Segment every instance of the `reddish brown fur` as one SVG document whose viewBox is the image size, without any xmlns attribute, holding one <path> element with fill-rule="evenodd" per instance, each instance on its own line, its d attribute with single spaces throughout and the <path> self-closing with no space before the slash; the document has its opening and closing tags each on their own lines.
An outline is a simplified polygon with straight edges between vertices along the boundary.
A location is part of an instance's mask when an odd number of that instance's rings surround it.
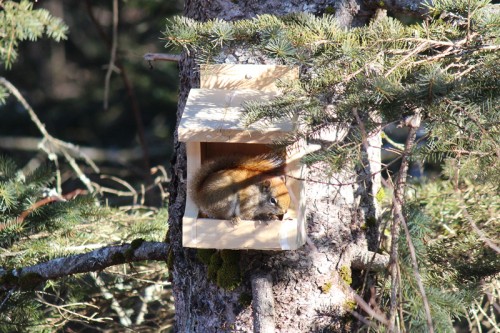
<svg viewBox="0 0 500 333">
<path fill-rule="evenodd" d="M 234 221 L 241 219 L 271 219 L 278 215 L 284 214 L 290 205 L 290 197 L 284 182 L 284 163 L 280 158 L 263 155 L 254 157 L 228 156 L 218 158 L 205 163 L 196 174 L 190 187 L 190 193 L 193 200 L 203 213 L 213 218 L 230 219 Z"/>
</svg>

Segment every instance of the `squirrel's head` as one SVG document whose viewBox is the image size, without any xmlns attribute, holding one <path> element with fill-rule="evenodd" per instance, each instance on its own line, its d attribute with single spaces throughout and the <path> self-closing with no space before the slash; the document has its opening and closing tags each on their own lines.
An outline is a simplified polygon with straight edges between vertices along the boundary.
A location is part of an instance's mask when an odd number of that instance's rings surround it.
<svg viewBox="0 0 500 333">
<path fill-rule="evenodd" d="M 261 182 L 261 193 L 264 194 L 262 199 L 261 205 L 266 211 L 261 213 L 268 214 L 281 215 L 285 213 L 288 209 L 290 205 L 290 196 L 287 189 L 284 176 L 277 176 L 265 180 Z"/>
</svg>

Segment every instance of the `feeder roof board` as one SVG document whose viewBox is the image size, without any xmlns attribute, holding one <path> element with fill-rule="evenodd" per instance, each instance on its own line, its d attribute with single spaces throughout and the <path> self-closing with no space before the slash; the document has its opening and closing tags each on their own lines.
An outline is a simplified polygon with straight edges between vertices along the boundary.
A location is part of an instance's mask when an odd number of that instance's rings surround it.
<svg viewBox="0 0 500 333">
<path fill-rule="evenodd" d="M 191 89 L 178 130 L 179 140 L 183 142 L 230 142 L 253 143 L 270 143 L 292 131 L 293 127 L 290 121 L 284 121 L 271 123 L 262 121 L 257 122 L 247 127 L 243 123 L 243 102 L 248 101 L 268 101 L 276 96 L 276 92 L 245 89 L 232 90 L 218 89 Z"/>
<path fill-rule="evenodd" d="M 279 81 L 297 80 L 299 76 L 299 68 L 296 66 L 252 64 L 202 64 L 200 67 L 200 88 L 215 89 L 237 90 L 242 89 L 252 89 L 262 91 L 268 91 L 277 92 L 279 89 L 276 84 Z"/>
</svg>

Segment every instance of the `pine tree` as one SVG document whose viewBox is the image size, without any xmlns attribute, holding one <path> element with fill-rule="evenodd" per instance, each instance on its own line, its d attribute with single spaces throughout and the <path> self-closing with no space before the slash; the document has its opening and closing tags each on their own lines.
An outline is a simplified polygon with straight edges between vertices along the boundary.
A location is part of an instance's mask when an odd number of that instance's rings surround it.
<svg viewBox="0 0 500 333">
<path fill-rule="evenodd" d="M 299 119 L 299 130 L 279 144 L 292 144 L 298 140 L 316 138 L 321 131 L 344 126 L 349 131 L 341 143 L 328 146 L 303 160 L 309 164 L 325 160 L 332 170 L 341 170 L 348 165 L 366 166 L 364 150 L 368 132 L 394 124 L 411 126 L 415 133 L 421 122 L 424 133 L 412 149 L 408 144 L 399 146 L 399 158 L 443 163 L 442 180 L 438 183 L 422 183 L 413 198 L 411 189 L 402 189 L 409 201 L 403 210 L 412 244 L 404 234 L 392 241 L 399 245 L 398 261 L 400 282 L 396 288 L 397 308 L 390 306 L 392 284 L 381 275 L 378 293 L 383 308 L 398 317 L 398 329 L 416 332 L 433 328 L 438 332 L 452 331 L 456 318 L 464 318 L 482 298 L 481 286 L 491 284 L 500 271 L 496 238 L 498 233 L 499 125 L 499 27 L 500 17 L 498 7 L 485 0 L 455 1 L 442 0 L 427 4 L 427 14 L 418 22 L 409 25 L 387 15 L 380 15 L 365 26 L 348 29 L 339 26 L 333 15 L 318 16 L 307 13 L 295 13 L 280 17 L 266 14 L 231 22 L 215 19 L 203 23 L 186 17 L 176 17 L 168 23 L 164 34 L 168 46 L 177 47 L 196 59 L 197 64 L 227 61 L 229 55 L 246 52 L 245 59 L 258 58 L 273 63 L 301 66 L 301 77 L 299 82 L 282 82 L 282 95 L 267 103 L 247 103 L 245 121 L 250 124 L 258 120 Z M 425 296 L 417 285 L 414 265 L 418 265 Z M 394 223 L 398 216 L 392 212 L 381 225 Z M 423 300 L 427 298 L 430 305 L 430 316 L 425 314 Z M 410 247 L 415 249 L 417 261 L 410 258 Z M 446 190 L 437 192 L 430 190 L 434 186 L 443 186 Z"/>
</svg>

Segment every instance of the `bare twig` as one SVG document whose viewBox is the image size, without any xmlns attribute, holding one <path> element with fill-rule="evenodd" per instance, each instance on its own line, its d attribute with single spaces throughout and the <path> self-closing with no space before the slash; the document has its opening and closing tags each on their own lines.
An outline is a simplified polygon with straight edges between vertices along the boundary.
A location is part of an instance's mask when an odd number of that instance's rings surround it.
<svg viewBox="0 0 500 333">
<path fill-rule="evenodd" d="M 138 160 L 142 158 L 142 151 L 140 147 L 138 147 L 127 149 L 121 149 L 109 148 L 109 149 L 93 147 L 78 146 L 55 139 L 58 143 L 72 151 L 75 155 L 80 156 L 98 173 L 99 169 L 95 166 L 95 162 L 106 161 L 113 161 L 119 163 L 126 163 L 132 161 Z M 36 151 L 40 149 L 40 137 L 4 136 L 0 136 L 0 148 L 12 150 L 29 151 Z M 151 151 L 151 156 L 165 156 L 167 148 L 168 147 L 164 145 L 155 146 Z M 54 153 L 59 153 L 61 152 L 55 151 Z"/>
<path fill-rule="evenodd" d="M 104 192 L 112 193 L 118 196 L 129 196 L 133 197 L 133 204 L 136 205 L 137 203 L 138 194 L 137 191 L 133 188 L 134 187 L 124 180 L 114 176 L 106 175 L 101 175 L 101 179 L 109 179 L 114 181 L 120 184 L 129 190 L 128 192 L 126 191 L 122 191 L 111 189 L 105 187 L 101 187 L 100 189 L 103 193 Z"/>
<path fill-rule="evenodd" d="M 86 316 L 78 312 L 72 311 L 66 308 L 77 305 L 82 305 L 82 303 L 57 305 L 57 304 L 50 303 L 46 301 L 40 297 L 39 298 L 38 296 L 37 301 L 45 305 L 55 309 L 64 317 L 64 313 L 80 318 L 88 322 L 94 322 L 101 323 L 108 322 L 112 320 L 113 319 L 108 317 L 102 318 L 98 318 Z M 93 306 L 89 304 L 88 304 L 84 304 L 86 305 Z"/>
<path fill-rule="evenodd" d="M 351 309 L 350 314 L 365 325 L 375 329 L 377 328 L 377 325 L 372 322 L 368 320 L 363 316 L 357 312 Z"/>
<path fill-rule="evenodd" d="M 359 74 L 364 71 L 371 66 L 375 66 L 377 64 L 376 60 L 373 61 L 365 64 L 365 65 L 354 72 L 346 76 L 343 81 L 344 83 L 348 83 L 348 82 Z M 379 52 L 375 57 L 375 59 L 377 59 L 384 54 L 383 52 Z"/>
<path fill-rule="evenodd" d="M 391 285 L 390 307 L 389 314 L 390 321 L 389 332 L 395 332 L 395 322 L 398 305 L 398 293 L 399 285 L 397 269 L 398 249 L 400 227 L 402 224 L 406 232 L 408 245 L 410 249 L 410 253 L 413 252 L 411 256 L 414 273 L 422 298 L 429 332 L 434 333 L 430 308 L 418 269 L 418 265 L 416 259 L 415 250 L 408 232 L 406 223 L 403 212 L 403 208 L 405 203 L 405 192 L 407 175 L 410 155 L 415 143 L 416 133 L 421 123 L 421 117 L 418 111 L 414 115 L 407 120 L 406 124 L 410 129 L 403 154 L 401 165 L 394 189 L 394 195 L 392 211 L 393 223 L 391 229 L 391 244 L 390 263 Z"/>
<path fill-rule="evenodd" d="M 132 84 L 129 79 L 126 70 L 121 62 L 119 57 L 116 57 L 115 62 L 115 66 L 118 68 L 128 96 L 130 100 L 132 109 L 136 123 L 139 140 L 142 149 L 143 155 L 144 173 L 146 180 L 150 181 L 150 176 L 149 169 L 150 171 L 149 160 L 150 160 L 149 151 L 145 136 L 143 123 L 138 101 L 133 88 Z M 92 10 L 90 0 L 85 0 L 86 6 L 90 18 L 97 30 L 101 38 L 111 50 L 112 48 L 112 43 L 99 23 Z"/>
<path fill-rule="evenodd" d="M 360 308 L 367 313 L 367 314 L 375 319 L 382 324 L 386 326 L 390 325 L 387 319 L 384 315 L 385 314 L 380 313 L 375 310 L 368 304 L 367 304 L 365 300 L 354 291 L 351 287 L 346 284 L 346 285 L 349 289 L 354 299 Z"/>
<path fill-rule="evenodd" d="M 118 316 L 121 325 L 127 327 L 131 325 L 132 321 L 129 316 L 128 316 L 114 296 L 109 290 L 106 286 L 104 281 L 99 276 L 96 272 L 91 272 L 90 275 L 94 280 L 96 284 L 100 289 L 102 296 L 107 300 L 111 300 L 111 307 L 115 312 Z"/>
<path fill-rule="evenodd" d="M 401 331 L 404 332 L 403 307 L 403 296 L 401 290 L 401 286 L 402 284 L 400 266 L 398 262 L 397 267 L 397 271 L 399 287 L 399 307 L 398 305 L 399 316 L 400 320 L 399 321 Z"/>
<path fill-rule="evenodd" d="M 104 95 L 104 109 L 106 110 L 108 109 L 109 95 L 109 88 L 111 76 L 115 68 L 116 54 L 117 50 L 118 38 L 117 34 L 118 26 L 118 0 L 113 0 L 113 11 L 112 38 L 111 53 L 109 62 L 105 78 Z"/>
<path fill-rule="evenodd" d="M 65 199 L 59 196 L 49 196 L 34 203 L 26 210 L 24 211 L 19 215 L 17 219 L 17 223 L 22 223 L 27 216 L 40 207 L 48 204 L 52 202 L 61 201 L 66 201 Z"/>
<path fill-rule="evenodd" d="M 367 139 L 368 135 L 365 128 L 364 123 L 361 119 L 358 113 L 356 108 L 352 108 L 354 109 L 352 111 L 355 117 L 360 129 L 362 136 L 362 143 L 366 151 L 368 151 L 369 148 Z"/>
<path fill-rule="evenodd" d="M 387 77 L 394 71 L 413 56 L 429 48 L 429 44 L 428 42 L 424 42 L 417 47 L 405 56 L 395 65 L 388 71 L 386 73 L 384 76 Z"/>
<path fill-rule="evenodd" d="M 24 107 L 27 111 L 31 119 L 45 138 L 41 141 L 42 145 L 40 147 L 46 151 L 50 159 L 54 159 L 50 154 L 56 154 L 56 152 L 61 152 L 73 169 L 90 192 L 94 192 L 94 189 L 89 179 L 82 171 L 74 159 L 69 153 L 67 149 L 69 145 L 49 134 L 44 125 L 40 120 L 34 111 L 24 98 L 16 87 L 3 77 L 0 77 L 0 83 L 8 89 Z M 49 141 L 51 147 L 42 144 Z M 83 158 L 88 161 L 88 158 L 85 157 L 80 153 Z M 90 164 L 96 168 L 95 164 Z"/>
<path fill-rule="evenodd" d="M 7 294 L 4 298 L 2 302 L 1 304 L 0 302 L 0 311 L 6 303 L 10 298 L 12 294 L 16 289 L 17 288 L 13 288 L 9 290 Z"/>
<path fill-rule="evenodd" d="M 467 17 L 467 32 L 466 41 L 466 45 L 468 45 L 471 37 L 471 27 L 470 23 L 471 19 L 471 11 L 470 0 L 468 0 Z"/>
<path fill-rule="evenodd" d="M 431 317 L 430 307 L 423 284 L 421 276 L 419 272 L 418 264 L 415 250 L 407 224 L 405 220 L 404 216 L 400 216 L 401 224 L 405 232 L 407 242 L 413 267 L 413 271 L 417 284 L 423 300 L 424 308 L 426 315 L 427 325 L 430 333 L 434 332 L 432 321 L 432 315 Z M 402 214 L 402 212 L 400 211 L 397 213 Z"/>
<path fill-rule="evenodd" d="M 152 61 L 164 61 L 179 62 L 181 58 L 181 56 L 176 54 L 154 53 L 145 53 L 143 57 L 145 61 L 151 62 Z"/>
<path fill-rule="evenodd" d="M 162 285 L 155 282 L 153 282 L 154 284 L 147 287 L 144 290 L 141 294 L 140 298 L 141 302 L 141 305 L 138 311 L 136 318 L 134 322 L 135 325 L 139 325 L 143 323 L 145 318 L 145 316 L 148 312 L 148 304 L 152 301 L 153 301 L 155 294 L 160 292 L 162 289 Z M 152 282 L 147 282 L 150 283 Z"/>
</svg>

